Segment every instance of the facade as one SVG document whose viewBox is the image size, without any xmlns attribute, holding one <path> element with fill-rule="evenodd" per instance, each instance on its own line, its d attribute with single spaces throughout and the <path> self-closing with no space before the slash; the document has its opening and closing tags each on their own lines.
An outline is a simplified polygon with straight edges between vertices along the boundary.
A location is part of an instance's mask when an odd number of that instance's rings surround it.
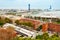
<svg viewBox="0 0 60 40">
<path fill-rule="evenodd" d="M 48 31 L 48 23 L 44 23 L 43 25 L 42 23 L 42 31 L 44 32 Z"/>
<path fill-rule="evenodd" d="M 60 30 L 60 24 L 48 23 L 48 27 L 50 31 L 54 32 L 58 32 L 59 34 Z"/>
<path fill-rule="evenodd" d="M 44 32 L 48 31 L 60 33 L 60 24 L 50 23 L 46 23 L 42 25 L 42 31 Z"/>
</svg>

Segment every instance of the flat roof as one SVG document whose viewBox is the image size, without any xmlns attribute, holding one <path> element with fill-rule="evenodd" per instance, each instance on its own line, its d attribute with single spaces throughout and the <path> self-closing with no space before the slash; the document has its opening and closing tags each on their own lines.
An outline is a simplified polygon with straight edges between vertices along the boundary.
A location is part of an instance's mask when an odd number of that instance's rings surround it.
<svg viewBox="0 0 60 40">
<path fill-rule="evenodd" d="M 60 11 L 52 11 L 48 12 L 43 12 L 37 13 L 33 14 L 35 13 L 27 14 L 26 16 L 38 17 L 42 17 L 51 18 L 60 18 Z"/>
</svg>

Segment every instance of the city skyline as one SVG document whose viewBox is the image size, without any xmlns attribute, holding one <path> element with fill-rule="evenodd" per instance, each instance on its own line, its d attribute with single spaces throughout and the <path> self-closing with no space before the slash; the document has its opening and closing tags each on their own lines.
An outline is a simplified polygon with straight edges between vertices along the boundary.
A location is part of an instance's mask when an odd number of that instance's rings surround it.
<svg viewBox="0 0 60 40">
<path fill-rule="evenodd" d="M 28 9 L 28 4 L 32 5 L 31 6 L 31 9 L 49 9 L 50 5 L 51 5 L 53 9 L 60 9 L 60 5 L 58 4 L 60 4 L 60 0 L 0 0 L 0 9 L 6 9 L 4 8 L 9 9 Z"/>
</svg>

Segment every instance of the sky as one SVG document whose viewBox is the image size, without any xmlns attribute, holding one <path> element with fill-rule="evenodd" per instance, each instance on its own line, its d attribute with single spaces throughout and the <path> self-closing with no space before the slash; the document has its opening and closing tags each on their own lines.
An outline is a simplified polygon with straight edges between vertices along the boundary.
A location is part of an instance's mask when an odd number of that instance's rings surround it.
<svg viewBox="0 0 60 40">
<path fill-rule="evenodd" d="M 31 9 L 49 9 L 50 5 L 52 6 L 52 9 L 60 9 L 60 0 L 0 0 L 0 9 L 6 9 L 4 8 L 11 9 L 27 9 L 28 7 L 29 2 L 31 6 Z"/>
</svg>

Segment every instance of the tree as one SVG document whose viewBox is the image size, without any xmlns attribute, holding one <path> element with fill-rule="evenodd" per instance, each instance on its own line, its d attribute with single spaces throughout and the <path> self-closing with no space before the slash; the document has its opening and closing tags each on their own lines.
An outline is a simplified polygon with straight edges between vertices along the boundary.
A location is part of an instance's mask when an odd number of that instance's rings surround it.
<svg viewBox="0 0 60 40">
<path fill-rule="evenodd" d="M 0 19 L 0 26 L 1 26 L 6 23 L 4 19 Z"/>
<path fill-rule="evenodd" d="M 45 33 L 42 35 L 44 40 L 47 40 L 49 37 L 48 33 Z"/>
<path fill-rule="evenodd" d="M 41 39 L 42 40 L 43 38 L 43 36 L 42 35 L 38 35 L 37 34 L 36 39 Z"/>
<path fill-rule="evenodd" d="M 8 23 L 12 23 L 12 20 L 11 20 L 7 18 L 5 18 L 5 22 Z"/>
<path fill-rule="evenodd" d="M 58 37 L 60 36 L 56 33 L 50 37 L 53 37 L 51 38 Z"/>
<path fill-rule="evenodd" d="M 20 24 L 19 21 L 20 20 L 16 20 L 15 22 L 18 26 Z"/>
<path fill-rule="evenodd" d="M 42 29 L 42 25 L 41 25 L 35 30 L 40 31 Z"/>
</svg>

